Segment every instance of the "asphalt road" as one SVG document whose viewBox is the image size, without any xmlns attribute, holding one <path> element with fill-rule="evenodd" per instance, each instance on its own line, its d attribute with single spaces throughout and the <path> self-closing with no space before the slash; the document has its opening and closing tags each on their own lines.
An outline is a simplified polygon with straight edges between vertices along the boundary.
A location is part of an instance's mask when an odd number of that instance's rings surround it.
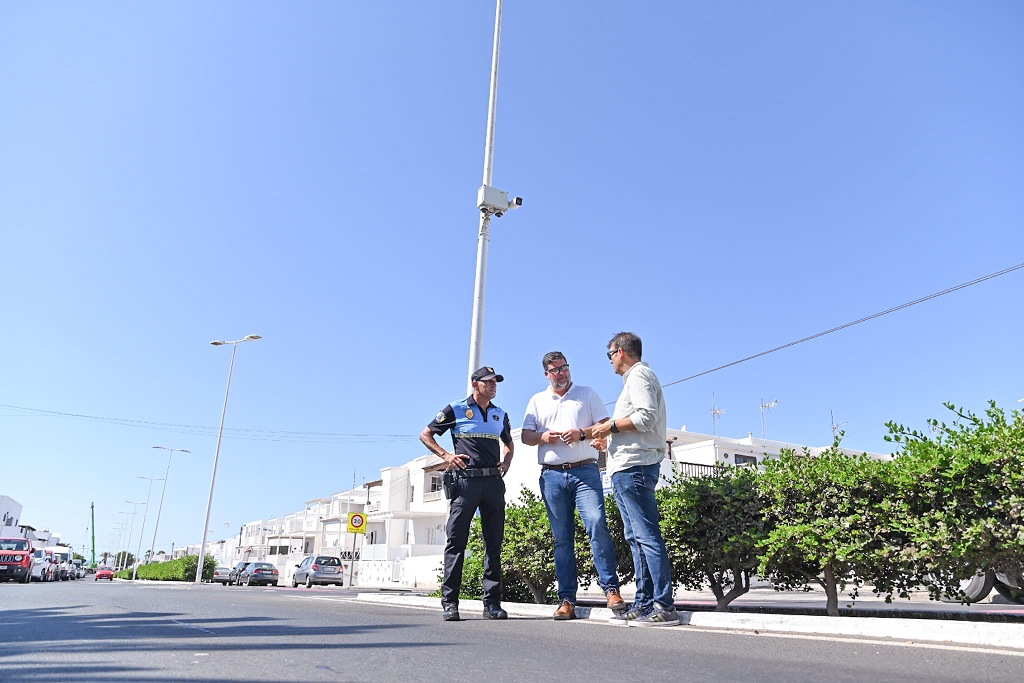
<svg viewBox="0 0 1024 683">
<path fill-rule="evenodd" d="M 443 623 L 439 611 L 364 604 L 339 591 L 298 589 L 113 583 L 84 580 L 53 584 L 0 584 L 0 681 L 259 681 L 518 681 L 578 680 L 847 681 L 1020 681 L 1024 653 L 849 639 L 801 637 L 699 630 L 689 627 L 650 629 L 615 627 L 603 624 L 520 618 L 495 623 L 467 613 L 461 623 Z"/>
</svg>

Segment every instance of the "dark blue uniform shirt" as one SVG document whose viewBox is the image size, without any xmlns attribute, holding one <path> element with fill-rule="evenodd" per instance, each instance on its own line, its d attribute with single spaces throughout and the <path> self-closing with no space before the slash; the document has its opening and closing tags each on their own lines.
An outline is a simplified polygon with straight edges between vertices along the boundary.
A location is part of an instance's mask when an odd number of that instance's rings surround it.
<svg viewBox="0 0 1024 683">
<path fill-rule="evenodd" d="M 492 403 L 484 411 L 471 396 L 466 399 L 450 404 L 440 411 L 428 427 L 434 435 L 439 435 L 451 429 L 453 440 L 453 452 L 457 455 L 465 455 L 469 457 L 468 468 L 495 468 L 501 460 L 501 450 L 500 443 L 508 444 L 512 443 L 510 421 L 504 410 Z"/>
</svg>

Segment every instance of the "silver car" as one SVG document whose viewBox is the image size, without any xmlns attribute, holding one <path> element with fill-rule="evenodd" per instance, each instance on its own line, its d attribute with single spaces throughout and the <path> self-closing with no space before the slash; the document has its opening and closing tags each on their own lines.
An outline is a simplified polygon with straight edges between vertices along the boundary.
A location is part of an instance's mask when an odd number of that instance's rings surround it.
<svg viewBox="0 0 1024 683">
<path fill-rule="evenodd" d="M 317 555 L 308 557 L 301 563 L 297 565 L 291 581 L 292 588 L 296 587 L 301 583 L 310 588 L 315 585 L 332 585 L 343 586 L 345 567 L 339 557 Z"/>
</svg>

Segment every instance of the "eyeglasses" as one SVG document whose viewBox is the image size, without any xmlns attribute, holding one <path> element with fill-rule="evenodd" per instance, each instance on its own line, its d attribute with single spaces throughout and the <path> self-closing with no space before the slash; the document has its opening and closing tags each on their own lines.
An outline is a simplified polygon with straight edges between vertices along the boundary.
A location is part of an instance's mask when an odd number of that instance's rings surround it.
<svg viewBox="0 0 1024 683">
<path fill-rule="evenodd" d="M 546 371 L 550 374 L 558 374 L 568 372 L 569 368 L 568 364 L 562 366 L 550 368 Z"/>
<path fill-rule="evenodd" d="M 614 355 L 619 351 L 622 349 L 617 348 L 607 352 L 607 356 L 610 361 Z"/>
</svg>

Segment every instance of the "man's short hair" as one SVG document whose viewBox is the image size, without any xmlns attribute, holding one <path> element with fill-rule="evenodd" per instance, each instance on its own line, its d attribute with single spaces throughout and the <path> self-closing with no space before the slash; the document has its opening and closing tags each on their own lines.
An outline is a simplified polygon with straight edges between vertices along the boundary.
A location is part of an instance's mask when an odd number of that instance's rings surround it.
<svg viewBox="0 0 1024 683">
<path fill-rule="evenodd" d="M 609 349 L 621 349 L 628 355 L 638 360 L 642 360 L 642 341 L 636 334 L 629 332 L 620 332 L 611 339 L 608 345 Z"/>
<path fill-rule="evenodd" d="M 547 372 L 548 370 L 548 366 L 553 362 L 557 360 L 566 360 L 564 355 L 559 351 L 553 351 L 546 354 L 543 358 L 543 369 Z"/>
</svg>

